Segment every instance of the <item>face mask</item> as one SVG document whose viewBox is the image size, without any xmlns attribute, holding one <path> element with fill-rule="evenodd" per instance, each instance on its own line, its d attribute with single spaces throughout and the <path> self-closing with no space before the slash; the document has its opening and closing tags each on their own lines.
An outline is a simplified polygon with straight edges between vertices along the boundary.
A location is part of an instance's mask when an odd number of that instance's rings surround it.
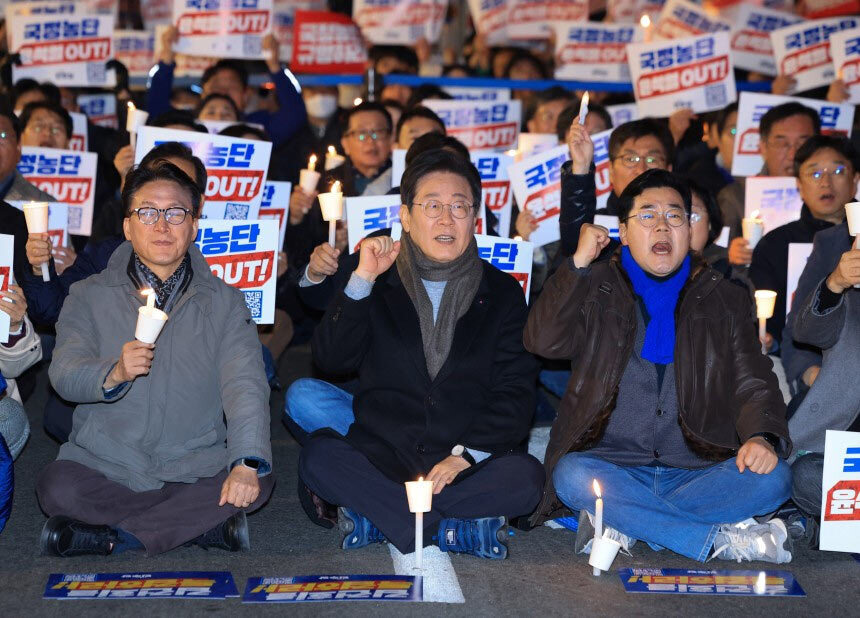
<svg viewBox="0 0 860 618">
<path fill-rule="evenodd" d="M 308 96 L 304 100 L 308 115 L 317 118 L 329 118 L 334 114 L 337 108 L 337 96 L 329 94 L 313 94 Z"/>
</svg>

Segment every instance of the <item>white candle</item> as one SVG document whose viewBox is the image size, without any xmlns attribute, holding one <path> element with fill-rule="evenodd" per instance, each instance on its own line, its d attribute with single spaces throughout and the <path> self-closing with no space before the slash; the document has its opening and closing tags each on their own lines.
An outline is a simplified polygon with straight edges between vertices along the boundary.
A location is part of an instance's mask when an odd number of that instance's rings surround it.
<svg viewBox="0 0 860 618">
<path fill-rule="evenodd" d="M 49 206 L 47 202 L 28 202 L 23 205 L 23 210 L 27 227 L 29 233 L 48 233 L 49 229 Z M 43 281 L 50 282 L 49 263 L 48 261 L 42 263 L 40 267 Z"/>
<path fill-rule="evenodd" d="M 640 26 L 645 30 L 644 37 L 644 42 L 651 42 L 651 30 L 650 32 L 651 24 L 651 19 L 649 15 L 643 14 L 640 19 Z"/>
<path fill-rule="evenodd" d="M 136 134 L 139 128 L 147 122 L 148 116 L 147 112 L 136 108 L 133 102 L 129 101 L 127 105 L 128 109 L 127 116 L 126 129 L 130 137 L 130 144 L 133 150 L 135 149 L 136 143 Z"/>
<path fill-rule="evenodd" d="M 318 196 L 322 213 L 323 219 L 329 222 L 329 243 L 334 248 L 335 244 L 336 227 L 337 221 L 341 219 L 343 214 L 343 199 L 342 186 L 340 181 L 335 181 L 332 186 L 330 192 L 321 194 Z"/>
<path fill-rule="evenodd" d="M 594 539 L 592 543 L 592 550 L 596 549 L 597 540 L 603 536 L 603 501 L 600 486 L 595 478 L 593 481 L 593 489 L 596 496 L 594 526 L 595 531 L 594 535 Z M 593 576 L 600 576 L 600 569 L 593 567 Z"/>
<path fill-rule="evenodd" d="M 155 308 L 156 296 L 153 289 L 148 288 L 141 291 L 141 294 L 146 297 L 146 306 L 149 308 Z"/>
<path fill-rule="evenodd" d="M 755 295 L 757 317 L 759 321 L 759 336 L 761 343 L 763 354 L 767 354 L 767 347 L 765 342 L 766 334 L 766 320 L 772 317 L 774 312 L 775 302 L 777 295 L 776 291 L 766 290 L 756 290 Z"/>
<path fill-rule="evenodd" d="M 336 152 L 335 147 L 330 145 L 327 150 L 325 158 L 325 171 L 329 171 L 338 167 L 345 162 L 345 157 L 344 157 Z"/>
<path fill-rule="evenodd" d="M 583 95 L 581 102 L 579 113 L 579 124 L 584 125 L 588 111 L 589 95 L 587 91 Z"/>
<path fill-rule="evenodd" d="M 425 481 L 423 477 L 419 477 L 418 481 L 407 482 L 405 483 L 409 508 L 411 512 L 415 513 L 415 569 L 419 571 L 423 569 L 423 513 L 430 511 L 432 507 L 433 485 L 433 481 Z"/>
<path fill-rule="evenodd" d="M 749 249 L 754 249 L 757 244 L 763 236 L 764 222 L 759 216 L 759 210 L 754 210 L 749 217 L 744 217 L 742 220 L 742 237 L 748 241 Z"/>
</svg>

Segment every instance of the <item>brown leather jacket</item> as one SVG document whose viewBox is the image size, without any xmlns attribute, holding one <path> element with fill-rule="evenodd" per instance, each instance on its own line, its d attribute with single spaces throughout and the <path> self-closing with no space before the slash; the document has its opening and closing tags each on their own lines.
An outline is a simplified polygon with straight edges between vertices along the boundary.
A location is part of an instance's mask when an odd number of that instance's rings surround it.
<svg viewBox="0 0 860 618">
<path fill-rule="evenodd" d="M 735 455 L 739 447 L 754 434 L 765 432 L 781 437 L 778 454 L 785 458 L 791 449 L 785 416 L 785 406 L 769 357 L 762 355 L 754 325 L 752 306 L 747 291 L 729 282 L 696 255 L 692 254 L 691 275 L 681 292 L 675 312 L 676 333 L 674 370 L 679 401 L 679 420 L 687 445 L 700 456 L 719 462 Z M 572 359 L 572 374 L 551 431 L 545 458 L 547 482 L 543 498 L 531 521 L 536 524 L 555 515 L 563 507 L 556 496 L 551 474 L 559 459 L 569 452 L 585 450 L 597 444 L 614 409 L 620 380 L 634 348 L 636 323 L 636 302 L 631 284 L 620 262 L 620 251 L 609 260 L 592 264 L 589 268 L 577 270 L 568 258 L 546 283 L 529 316 L 524 335 L 524 346 L 533 353 L 550 359 Z"/>
</svg>

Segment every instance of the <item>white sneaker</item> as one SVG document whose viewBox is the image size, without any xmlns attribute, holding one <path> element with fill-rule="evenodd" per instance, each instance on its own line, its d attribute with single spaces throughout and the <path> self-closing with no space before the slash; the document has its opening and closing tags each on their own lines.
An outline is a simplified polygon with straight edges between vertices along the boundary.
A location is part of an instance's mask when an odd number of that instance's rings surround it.
<svg viewBox="0 0 860 618">
<path fill-rule="evenodd" d="M 791 552 L 785 548 L 789 537 L 785 524 L 781 519 L 775 518 L 764 524 L 746 525 L 746 521 L 739 524 L 725 524 L 721 526 L 714 540 L 714 551 L 709 560 L 717 557 L 724 560 L 749 561 L 762 561 L 780 564 L 790 562 L 792 557 Z"/>
<path fill-rule="evenodd" d="M 575 553 L 579 553 L 590 554 L 595 532 L 592 515 L 583 509 L 580 514 L 575 545 Z M 604 525 L 603 537 L 618 541 L 621 545 L 620 550 L 631 556 L 629 549 L 635 545 L 636 539 L 628 536 L 610 527 Z"/>
</svg>

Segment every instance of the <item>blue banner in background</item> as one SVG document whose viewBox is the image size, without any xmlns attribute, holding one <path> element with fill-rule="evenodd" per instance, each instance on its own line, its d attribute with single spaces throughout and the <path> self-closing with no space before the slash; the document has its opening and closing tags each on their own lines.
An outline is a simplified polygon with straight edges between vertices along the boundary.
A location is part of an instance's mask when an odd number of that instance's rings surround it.
<svg viewBox="0 0 860 618">
<path fill-rule="evenodd" d="M 653 569 L 640 568 L 642 569 L 620 569 L 618 572 L 626 592 L 631 593 L 684 594 L 705 595 L 805 597 L 807 595 L 791 573 L 786 571 Z"/>
<path fill-rule="evenodd" d="M 423 589 L 421 577 L 394 575 L 322 575 L 320 576 L 264 577 L 249 578 L 242 601 L 246 603 L 282 603 L 344 601 L 421 601 Z"/>
<path fill-rule="evenodd" d="M 56 573 L 49 576 L 43 599 L 117 599 L 140 598 L 169 598 L 222 599 L 239 596 L 237 587 L 230 572 L 145 572 L 141 573 L 105 573 L 71 574 Z"/>
</svg>

